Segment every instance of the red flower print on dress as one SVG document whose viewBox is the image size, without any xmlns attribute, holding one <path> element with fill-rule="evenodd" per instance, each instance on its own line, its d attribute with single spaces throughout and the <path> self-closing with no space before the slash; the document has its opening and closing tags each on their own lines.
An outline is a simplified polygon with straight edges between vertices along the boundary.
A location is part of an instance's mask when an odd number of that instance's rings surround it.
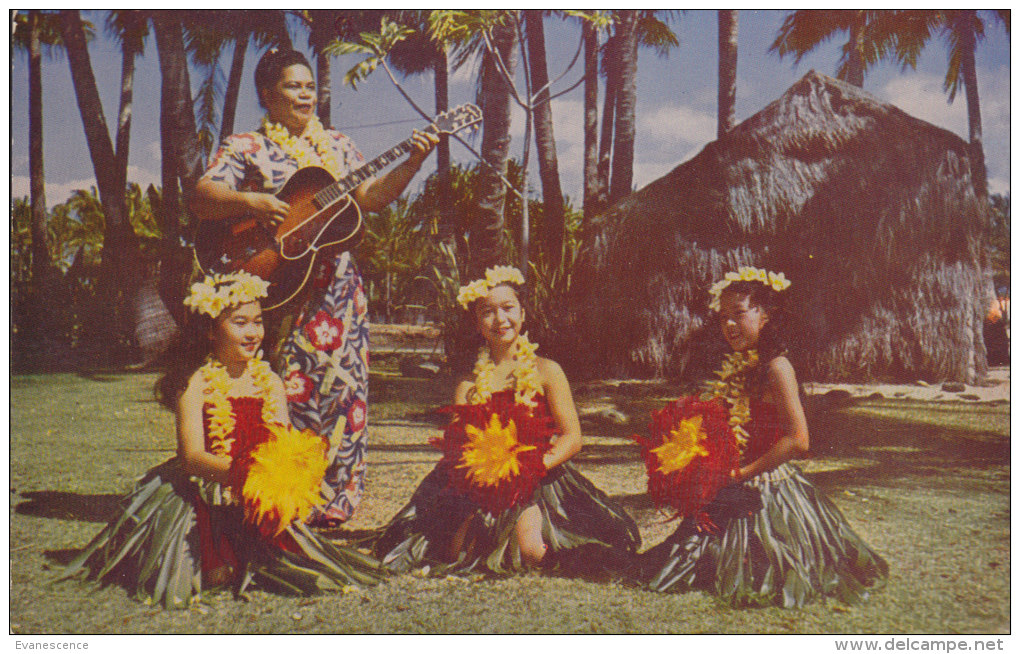
<svg viewBox="0 0 1020 654">
<path fill-rule="evenodd" d="M 313 383 L 311 379 L 297 369 L 292 369 L 287 375 L 285 381 L 285 392 L 289 403 L 301 403 L 306 401 L 310 398 L 313 387 Z"/>
<path fill-rule="evenodd" d="M 258 142 L 252 134 L 239 134 L 234 137 L 237 145 L 236 147 L 238 154 L 254 154 L 261 148 Z"/>
<path fill-rule="evenodd" d="M 367 410 L 366 403 L 360 399 L 356 399 L 349 409 L 347 416 L 347 429 L 352 433 L 356 433 L 364 428 L 366 420 Z"/>
<path fill-rule="evenodd" d="M 356 315 L 361 316 L 365 315 L 367 308 L 367 299 L 363 289 L 359 284 L 355 292 L 354 299 L 354 304 Z"/>
<path fill-rule="evenodd" d="M 344 333 L 344 327 L 343 323 L 326 312 L 320 310 L 312 320 L 305 325 L 305 332 L 312 344 L 317 350 L 329 352 L 335 350 L 342 344 Z"/>
</svg>

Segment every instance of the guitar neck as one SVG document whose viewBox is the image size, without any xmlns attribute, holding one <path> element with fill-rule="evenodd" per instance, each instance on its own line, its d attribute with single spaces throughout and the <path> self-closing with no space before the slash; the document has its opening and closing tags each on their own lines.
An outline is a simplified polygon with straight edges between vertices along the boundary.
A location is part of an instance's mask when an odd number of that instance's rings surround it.
<svg viewBox="0 0 1020 654">
<path fill-rule="evenodd" d="M 410 138 L 386 151 L 333 184 L 327 186 L 314 195 L 314 200 L 320 208 L 328 206 L 350 192 L 362 182 L 374 175 L 400 157 L 414 149 L 414 138 Z"/>
</svg>

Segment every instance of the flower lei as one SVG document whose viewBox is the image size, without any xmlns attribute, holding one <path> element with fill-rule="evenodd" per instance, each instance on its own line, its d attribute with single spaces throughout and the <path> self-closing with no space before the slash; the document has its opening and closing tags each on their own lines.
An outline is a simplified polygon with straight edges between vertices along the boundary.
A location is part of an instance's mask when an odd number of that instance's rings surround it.
<svg viewBox="0 0 1020 654">
<path fill-rule="evenodd" d="M 701 396 L 701 400 L 708 401 L 717 398 L 723 399 L 729 406 L 729 423 L 740 450 L 744 449 L 750 436 L 744 427 L 751 420 L 750 411 L 750 397 L 747 391 L 747 383 L 750 371 L 757 366 L 759 359 L 757 350 L 749 350 L 745 352 L 732 352 L 725 357 L 722 367 L 717 373 L 719 380 L 707 381 L 705 391 Z"/>
<path fill-rule="evenodd" d="M 515 402 L 533 408 L 537 406 L 535 396 L 543 389 L 538 372 L 536 350 L 538 345 L 530 342 L 525 334 L 520 334 L 515 342 L 512 356 L 514 363 L 513 370 L 510 374 L 515 392 Z M 473 404 L 485 404 L 494 394 L 505 387 L 497 387 L 495 379 L 496 366 L 492 361 L 487 347 L 482 347 L 474 368 L 475 385 L 469 401 Z"/>
<path fill-rule="evenodd" d="M 254 275 L 241 271 L 232 273 L 208 275 L 201 281 L 193 283 L 188 294 L 183 303 L 194 312 L 207 314 L 214 319 L 227 307 L 241 305 L 267 296 L 269 283 Z"/>
<path fill-rule="evenodd" d="M 232 408 L 228 398 L 235 382 L 229 375 L 225 366 L 211 356 L 208 362 L 198 370 L 205 385 L 206 402 L 212 404 L 209 414 L 209 428 L 208 439 L 210 452 L 216 455 L 229 456 L 234 440 L 231 436 L 235 426 L 235 420 Z M 270 365 L 261 359 L 250 359 L 245 370 L 250 373 L 252 382 L 256 389 L 255 397 L 263 398 L 262 416 L 265 423 L 275 422 L 278 408 L 275 399 L 272 395 L 270 380 L 273 374 Z"/>
<path fill-rule="evenodd" d="M 313 115 L 300 136 L 293 136 L 283 124 L 271 122 L 267 116 L 263 118 L 261 127 L 266 136 L 275 143 L 291 158 L 298 162 L 299 168 L 320 165 L 331 172 L 338 172 L 342 168 L 333 147 L 333 138 L 324 128 L 318 117 Z"/>
<path fill-rule="evenodd" d="M 495 266 L 486 270 L 485 278 L 477 280 L 460 288 L 457 297 L 457 302 L 466 310 L 470 307 L 471 303 L 485 296 L 493 288 L 502 284 L 524 285 L 525 281 L 523 275 L 519 269 L 511 266 Z"/>
<path fill-rule="evenodd" d="M 709 308 L 714 311 L 719 312 L 721 307 L 720 302 L 721 295 L 724 289 L 734 282 L 741 281 L 759 282 L 769 286 L 777 292 L 781 292 L 790 286 L 792 282 L 786 279 L 784 273 L 777 273 L 763 269 L 747 266 L 742 266 L 735 272 L 727 272 L 723 279 L 713 284 L 709 291 L 711 297 Z"/>
</svg>

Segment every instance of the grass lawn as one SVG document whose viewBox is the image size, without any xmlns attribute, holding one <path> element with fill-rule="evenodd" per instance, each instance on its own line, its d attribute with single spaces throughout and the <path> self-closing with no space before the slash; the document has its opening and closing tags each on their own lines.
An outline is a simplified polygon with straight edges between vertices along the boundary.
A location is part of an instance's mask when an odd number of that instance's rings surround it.
<svg viewBox="0 0 1020 654">
<path fill-rule="evenodd" d="M 427 579 L 403 575 L 377 587 L 343 595 L 298 599 L 255 591 L 248 603 L 221 593 L 184 611 L 164 611 L 136 603 L 119 586 L 100 588 L 74 581 L 52 584 L 62 567 L 99 529 L 140 474 L 174 454 L 173 416 L 152 401 L 153 374 L 95 376 L 17 375 L 11 381 L 10 504 L 10 628 L 12 633 L 959 633 L 1009 633 L 1010 526 L 1009 405 L 871 399 L 832 409 L 813 401 L 809 415 L 813 455 L 800 466 L 834 500 L 858 532 L 890 562 L 890 582 L 863 605 L 848 607 L 831 600 L 801 609 L 731 610 L 704 594 L 662 595 L 613 585 L 535 576 L 499 580 Z M 448 400 L 451 384 L 443 380 L 411 380 L 383 371 L 372 374 L 368 494 L 355 518 L 337 535 L 348 539 L 363 536 L 395 513 L 439 457 L 426 441 L 438 432 L 422 415 Z M 625 426 L 585 422 L 585 448 L 575 461 L 592 481 L 621 501 L 638 521 L 646 548 L 660 541 L 673 529 L 646 499 L 644 466 L 626 434 L 647 428 L 648 412 L 669 399 L 669 389 L 653 384 L 595 385 L 577 390 L 579 407 L 613 406 L 632 418 Z"/>
</svg>

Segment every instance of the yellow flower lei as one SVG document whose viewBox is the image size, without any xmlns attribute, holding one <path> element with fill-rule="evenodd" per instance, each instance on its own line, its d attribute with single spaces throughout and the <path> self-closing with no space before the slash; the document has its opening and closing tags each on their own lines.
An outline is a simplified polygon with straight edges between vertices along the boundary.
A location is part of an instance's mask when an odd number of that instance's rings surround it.
<svg viewBox="0 0 1020 654">
<path fill-rule="evenodd" d="M 323 167 L 333 174 L 339 174 L 341 169 L 340 162 L 332 145 L 334 140 L 324 128 L 317 116 L 313 114 L 300 137 L 294 136 L 281 123 L 273 123 L 265 116 L 262 121 L 262 129 L 267 137 L 281 147 L 286 154 L 297 162 L 300 168 L 311 166 L 319 166 Z"/>
<path fill-rule="evenodd" d="M 729 406 L 729 424 L 736 438 L 739 449 L 743 452 L 750 435 L 743 426 L 751 421 L 750 410 L 750 398 L 746 386 L 750 371 L 757 366 L 759 359 L 757 350 L 749 350 L 745 352 L 732 352 L 726 356 L 721 369 L 716 372 L 720 379 L 707 382 L 705 391 L 701 396 L 702 401 L 710 401 L 716 398 L 723 398 Z"/>
<path fill-rule="evenodd" d="M 781 292 L 790 286 L 792 282 L 785 278 L 785 274 L 781 272 L 777 273 L 760 268 L 742 266 L 735 272 L 727 272 L 723 279 L 713 284 L 709 291 L 711 297 L 709 308 L 714 311 L 719 312 L 721 307 L 720 302 L 721 295 L 724 289 L 734 282 L 741 281 L 759 282 L 769 286 L 777 292 Z"/>
<path fill-rule="evenodd" d="M 208 449 L 213 454 L 228 457 L 234 440 L 231 436 L 235 426 L 235 420 L 229 398 L 235 382 L 229 375 L 225 366 L 214 358 L 210 357 L 208 362 L 198 370 L 205 385 L 206 402 L 212 404 L 209 415 Z M 270 365 L 261 359 L 255 358 L 248 361 L 246 371 L 250 373 L 256 392 L 254 396 L 263 398 L 262 419 L 268 423 L 275 422 L 278 408 L 277 403 L 271 392 L 270 380 L 273 374 Z"/>
<path fill-rule="evenodd" d="M 537 357 L 536 352 L 538 345 L 530 342 L 526 334 L 520 334 L 516 340 L 513 354 L 514 368 L 511 374 L 515 391 L 515 402 L 533 408 L 537 406 L 536 395 L 542 391 L 541 381 L 537 368 Z M 493 393 L 503 390 L 506 386 L 498 387 L 495 381 L 495 365 L 492 361 L 487 346 L 479 350 L 479 355 L 474 368 L 475 386 L 468 400 L 473 404 L 483 404 L 490 400 Z"/>
</svg>

